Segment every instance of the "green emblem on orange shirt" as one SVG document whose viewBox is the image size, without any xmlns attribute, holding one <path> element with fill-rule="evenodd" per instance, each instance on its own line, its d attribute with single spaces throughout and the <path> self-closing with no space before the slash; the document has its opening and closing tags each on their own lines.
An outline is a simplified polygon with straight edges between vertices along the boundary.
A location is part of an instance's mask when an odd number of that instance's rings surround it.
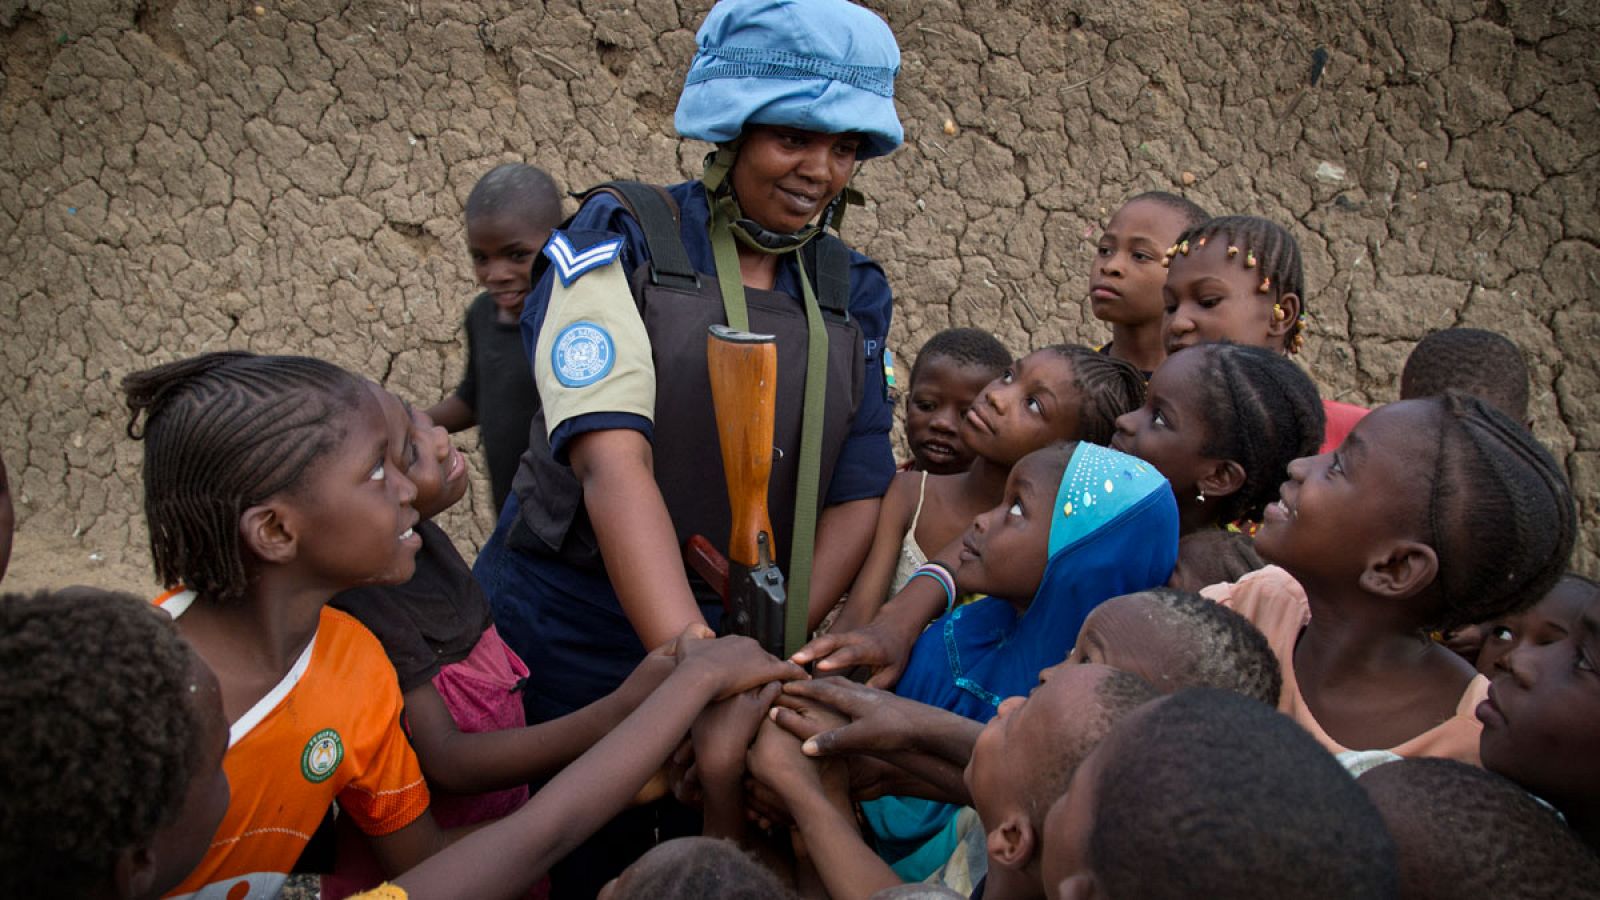
<svg viewBox="0 0 1600 900">
<path fill-rule="evenodd" d="M 313 783 L 321 783 L 331 776 L 343 759 L 344 752 L 341 738 L 334 729 L 325 729 L 313 735 L 304 748 L 301 761 L 302 773 L 307 780 Z"/>
</svg>

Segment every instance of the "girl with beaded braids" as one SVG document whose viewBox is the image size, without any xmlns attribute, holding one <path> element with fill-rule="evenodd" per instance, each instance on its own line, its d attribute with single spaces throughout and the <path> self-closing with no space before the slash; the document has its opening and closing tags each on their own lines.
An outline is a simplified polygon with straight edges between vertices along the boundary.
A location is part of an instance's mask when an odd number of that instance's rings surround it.
<svg viewBox="0 0 1600 900">
<path fill-rule="evenodd" d="M 1232 581 L 1263 565 L 1250 540 L 1234 523 L 1255 523 L 1276 495 L 1292 460 L 1314 454 L 1323 436 L 1324 416 L 1315 386 L 1300 368 L 1281 355 L 1260 348 L 1213 342 L 1174 353 L 1153 374 L 1143 407 L 1119 417 L 1112 446 L 1152 464 L 1170 482 L 1179 509 L 1180 537 L 1178 562 L 1169 585 L 1192 592 L 1211 584 Z"/>
<path fill-rule="evenodd" d="M 414 486 L 404 475 L 404 434 L 393 435 L 379 403 L 380 388 L 322 360 L 222 351 L 131 373 L 123 380 L 133 438 L 143 440 L 145 508 L 157 576 L 172 589 L 155 601 L 219 678 L 229 743 L 223 762 L 233 797 L 210 849 L 172 896 L 275 896 L 333 800 L 371 840 L 381 865 L 393 875 L 419 862 L 445 843 L 429 811 L 429 792 L 400 722 L 402 700 L 393 670 L 379 642 L 353 618 L 326 606 L 334 593 L 363 584 L 401 582 L 411 577 L 420 541 L 415 532 Z"/>
<path fill-rule="evenodd" d="M 778 398 L 769 500 L 775 561 L 786 572 L 788 601 L 815 624 L 843 594 L 869 546 L 880 499 L 894 474 L 883 352 L 892 299 L 881 268 L 825 231 L 838 226 L 856 163 L 892 152 L 904 139 L 892 97 L 900 56 L 892 31 L 876 14 L 844 0 L 721 0 L 703 22 L 675 115 L 678 134 L 715 145 L 700 179 L 662 188 L 632 184 L 593 190 L 544 248 L 520 322 L 540 402 L 509 501 L 474 567 L 504 639 L 534 667 L 525 696 L 529 722 L 548 722 L 614 691 L 645 654 L 697 622 L 720 623 L 721 599 L 685 569 L 681 547 L 695 533 L 725 547 L 731 521 L 706 373 L 707 327 L 717 323 L 777 336 Z M 591 895 L 608 876 L 600 866 L 574 865 Z M 641 820 L 638 834 L 653 837 L 657 823 Z M 566 871 L 552 875 L 558 894 Z"/>
<path fill-rule="evenodd" d="M 1388 750 L 1401 756 L 1441 756 L 1478 765 L 1481 725 L 1473 714 L 1488 692 L 1488 683 L 1469 663 L 1429 638 L 1430 631 L 1516 612 L 1543 596 L 1561 575 L 1573 547 L 1576 523 L 1573 499 L 1559 465 L 1525 428 L 1478 399 L 1452 394 L 1389 404 L 1364 417 L 1336 451 L 1292 462 L 1278 501 L 1267 507 L 1255 548 L 1273 566 L 1201 592 L 1238 611 L 1262 630 L 1280 661 L 1284 681 L 1279 706 L 1331 750 Z"/>
<path fill-rule="evenodd" d="M 1304 345 L 1308 324 L 1302 259 L 1298 244 L 1289 230 L 1267 219 L 1253 216 L 1224 216 L 1186 229 L 1166 254 L 1167 278 L 1163 290 L 1166 306 L 1166 349 L 1169 354 L 1196 344 L 1226 340 L 1289 355 L 1299 354 Z M 1324 453 L 1334 448 L 1367 411 L 1360 406 L 1323 399 L 1326 424 L 1321 448 Z"/>
</svg>

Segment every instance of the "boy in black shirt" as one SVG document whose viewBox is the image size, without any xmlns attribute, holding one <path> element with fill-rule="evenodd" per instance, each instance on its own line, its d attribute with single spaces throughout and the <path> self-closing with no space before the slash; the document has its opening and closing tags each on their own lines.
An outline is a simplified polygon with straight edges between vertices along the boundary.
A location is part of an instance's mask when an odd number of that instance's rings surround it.
<svg viewBox="0 0 1600 900">
<path fill-rule="evenodd" d="M 514 162 L 496 167 L 479 180 L 467 198 L 465 211 L 467 242 L 478 284 L 483 288 L 466 313 L 467 363 L 464 377 L 455 391 L 426 412 L 433 421 L 453 433 L 478 425 L 489 471 L 494 513 L 497 517 L 511 486 L 520 456 L 527 448 L 528 430 L 537 400 L 530 369 L 521 342 L 519 323 L 524 298 L 530 289 L 531 267 L 553 228 L 561 219 L 561 198 L 552 178 L 542 170 Z"/>
</svg>

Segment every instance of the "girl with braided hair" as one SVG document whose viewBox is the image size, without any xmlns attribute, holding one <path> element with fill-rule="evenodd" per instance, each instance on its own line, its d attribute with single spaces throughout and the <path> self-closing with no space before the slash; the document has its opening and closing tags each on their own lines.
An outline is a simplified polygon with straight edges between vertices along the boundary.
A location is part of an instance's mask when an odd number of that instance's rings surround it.
<svg viewBox="0 0 1600 900">
<path fill-rule="evenodd" d="M 128 434 L 143 441 L 145 507 L 156 574 L 171 590 L 155 601 L 219 678 L 230 743 L 223 761 L 233 796 L 210 850 L 172 896 L 274 897 L 333 801 L 366 834 L 385 869 L 394 874 L 415 865 L 443 844 L 416 756 L 399 725 L 402 702 L 394 671 L 378 641 L 352 617 L 326 607 L 333 594 L 360 584 L 397 584 L 411 577 L 419 545 L 414 485 L 405 474 L 403 441 L 393 441 L 378 398 L 382 388 L 317 359 L 226 352 L 206 354 L 128 375 L 122 383 L 132 416 Z"/>
<path fill-rule="evenodd" d="M 1186 229 L 1166 254 L 1167 276 L 1163 292 L 1166 308 L 1166 349 L 1169 354 L 1198 344 L 1225 340 L 1264 348 L 1285 355 L 1297 355 L 1303 347 L 1307 328 L 1306 291 L 1300 249 L 1291 232 L 1274 222 L 1256 216 L 1224 216 Z M 1321 452 L 1333 450 L 1367 410 L 1359 406 L 1323 399 L 1326 423 Z"/>
<path fill-rule="evenodd" d="M 1170 483 L 1178 505 L 1180 528 L 1179 559 L 1169 584 L 1187 591 L 1235 579 L 1263 565 L 1249 538 L 1236 524 L 1258 522 L 1266 505 L 1273 500 L 1292 460 L 1314 454 L 1323 434 L 1324 415 L 1314 384 L 1300 368 L 1281 355 L 1261 348 L 1215 342 L 1182 350 L 1169 357 L 1153 374 L 1143 407 L 1119 417 L 1112 447 L 1150 462 Z"/>
<path fill-rule="evenodd" d="M 1255 547 L 1273 566 L 1201 592 L 1243 614 L 1265 633 L 1281 664 L 1284 683 L 1279 706 L 1332 751 L 1386 750 L 1405 757 L 1440 756 L 1479 765 L 1480 724 L 1474 713 L 1487 694 L 1488 682 L 1469 663 L 1429 638 L 1429 632 L 1516 612 L 1545 594 L 1561 575 L 1573 547 L 1576 525 L 1574 501 L 1558 463 L 1522 426 L 1476 398 L 1452 394 L 1385 405 L 1360 421 L 1336 451 L 1292 462 L 1278 501 L 1267 506 Z"/>
<path fill-rule="evenodd" d="M 1077 345 L 1048 346 L 1017 359 L 983 389 L 962 415 L 958 436 L 975 456 L 967 471 L 945 475 L 909 471 L 898 475 L 883 503 L 871 548 L 850 590 L 848 601 L 829 633 L 841 633 L 867 625 L 888 598 L 911 586 L 914 574 L 935 555 L 952 560 L 960 551 L 956 543 L 974 518 L 1000 503 L 1011 467 L 1024 456 L 1056 442 L 1082 440 L 1104 445 L 1110 442 L 1117 417 L 1138 405 L 1144 390 L 1142 375 L 1130 364 Z M 920 629 L 943 608 L 931 606 L 902 648 L 907 654 Z M 814 642 L 801 652 L 821 651 L 823 642 Z"/>
</svg>

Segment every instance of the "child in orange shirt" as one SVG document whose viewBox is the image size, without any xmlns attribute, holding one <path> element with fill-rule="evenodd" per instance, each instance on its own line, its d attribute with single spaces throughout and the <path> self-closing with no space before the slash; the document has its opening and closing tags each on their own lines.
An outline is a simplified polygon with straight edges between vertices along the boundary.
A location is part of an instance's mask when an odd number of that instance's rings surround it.
<svg viewBox="0 0 1600 900">
<path fill-rule="evenodd" d="M 528 782 L 547 778 L 595 743 L 631 712 L 671 670 L 670 662 L 650 655 L 615 692 L 565 717 L 527 727 L 520 693 L 529 669 L 501 638 L 493 625 L 488 601 L 447 534 L 431 520 L 462 498 L 467 488 L 467 465 L 445 430 L 386 390 L 380 398 L 393 443 L 402 448 L 406 476 L 416 487 L 415 509 L 422 518 L 415 527 L 422 541 L 414 577 L 402 585 L 365 586 L 336 594 L 330 605 L 356 618 L 378 637 L 395 668 L 404 697 L 406 730 L 434 796 L 433 812 L 442 827 L 455 828 L 503 817 L 525 803 Z M 322 879 L 322 897 L 333 900 L 380 883 L 382 874 L 358 831 L 341 819 L 336 870 Z"/>
<path fill-rule="evenodd" d="M 224 762 L 233 796 L 212 848 L 172 896 L 274 896 L 333 801 L 369 836 L 384 868 L 395 873 L 415 865 L 444 844 L 428 809 L 429 794 L 415 755 L 400 726 L 401 699 L 392 667 L 376 639 L 354 619 L 325 605 L 334 593 L 363 583 L 397 583 L 411 577 L 420 540 L 416 534 L 415 488 L 406 477 L 380 405 L 380 388 L 320 359 L 213 352 L 129 375 L 122 382 L 131 412 L 130 435 L 144 441 L 145 507 L 157 576 L 172 589 L 156 601 L 220 680 L 230 742 Z"/>
</svg>

